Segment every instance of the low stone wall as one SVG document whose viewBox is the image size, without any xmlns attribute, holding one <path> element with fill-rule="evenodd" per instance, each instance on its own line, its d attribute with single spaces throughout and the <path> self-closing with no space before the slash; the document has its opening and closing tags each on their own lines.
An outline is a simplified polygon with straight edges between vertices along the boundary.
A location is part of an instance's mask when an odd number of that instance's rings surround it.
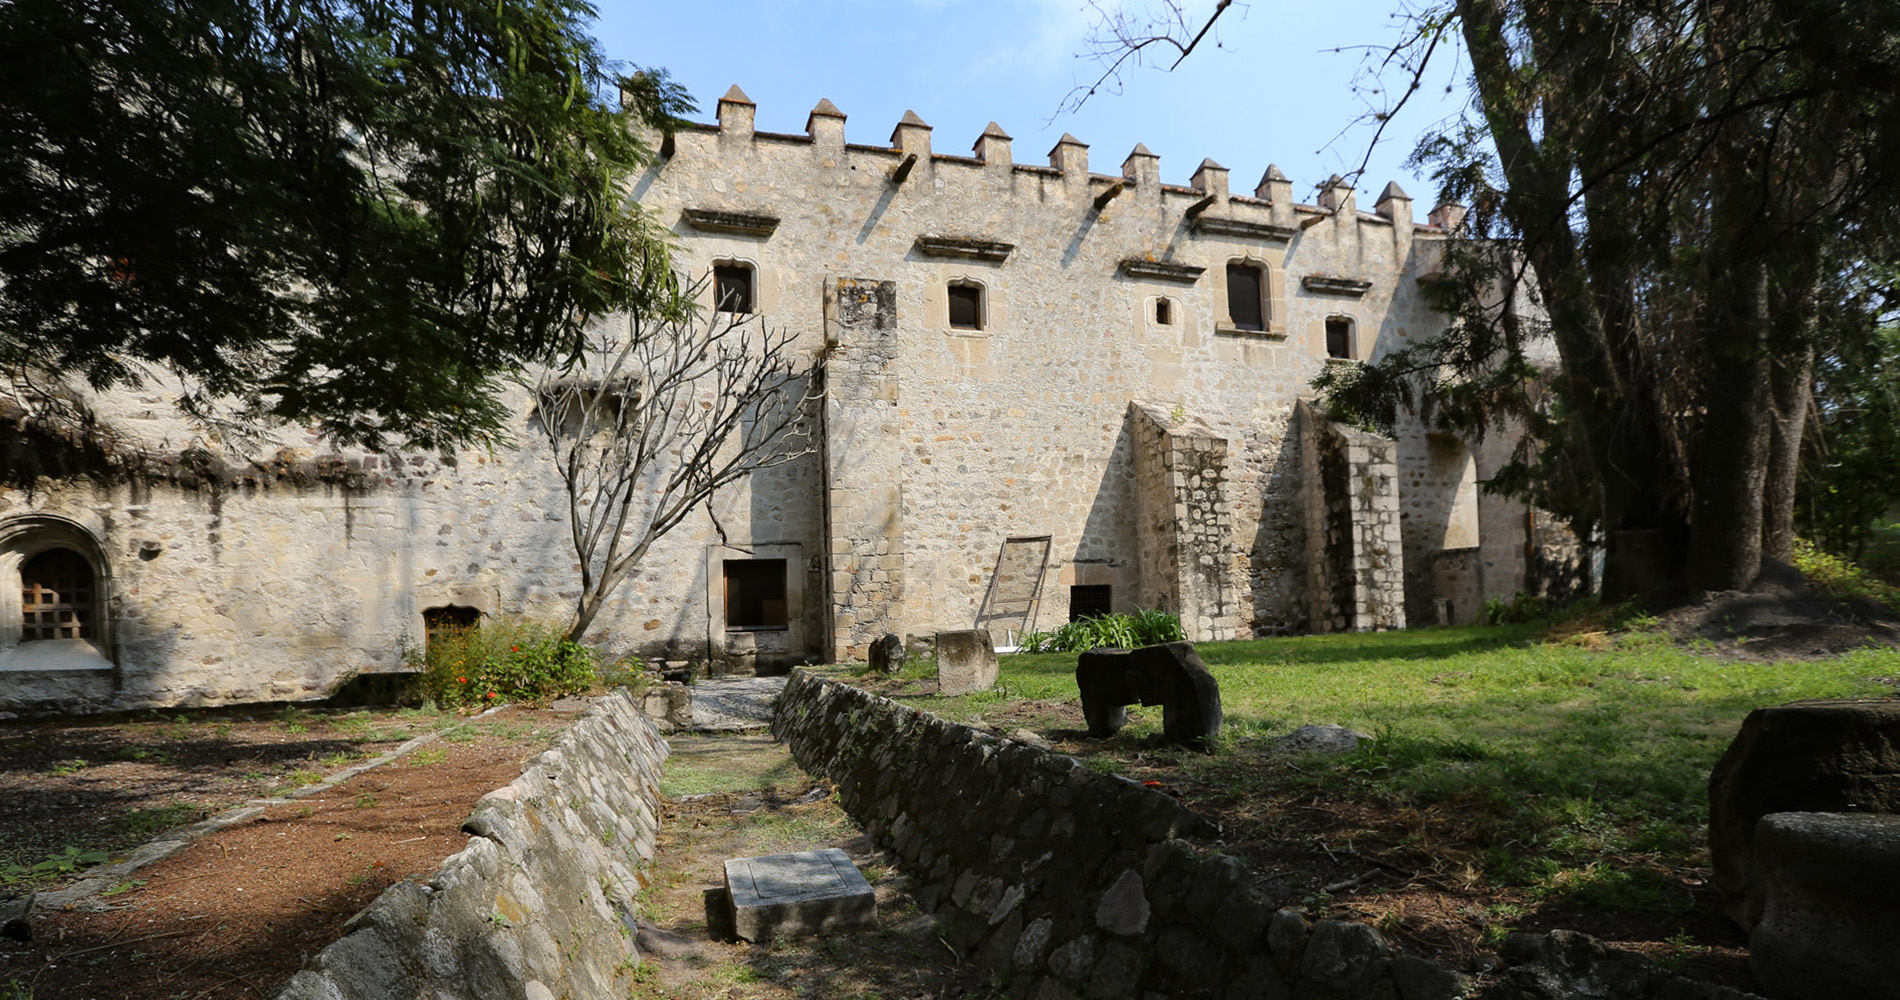
<svg viewBox="0 0 1900 1000">
<path fill-rule="evenodd" d="M 1424 959 L 1400 955 L 1374 927 L 1356 922 L 1306 920 L 1299 912 L 1274 909 L 1245 885 L 1239 860 L 1199 849 L 1182 838 L 1204 832 L 1204 821 L 1170 797 L 1123 778 L 1090 770 L 1073 758 L 1004 740 L 801 670 L 794 673 L 782 697 L 773 729 L 804 768 L 834 781 L 845 810 L 921 879 L 919 902 L 937 917 L 944 942 L 989 970 L 1013 997 L 1052 1000 L 1168 995 L 1250 1000 L 1453 1000 L 1460 997 L 1634 1000 L 1740 1000 L 1748 995 L 1682 979 L 1579 934 L 1515 935 L 1506 943 L 1505 966 L 1481 981 Z"/>
<path fill-rule="evenodd" d="M 658 778 L 668 747 L 624 690 L 602 699 L 512 783 L 481 798 L 462 829 L 475 836 L 462 851 L 449 858 L 427 884 L 398 882 L 349 922 L 347 935 L 324 949 L 278 993 L 278 1000 L 488 1000 L 585 1000 L 627 996 L 628 976 L 638 958 L 634 942 L 634 897 L 641 886 L 635 869 L 652 859 L 658 827 Z"/>
</svg>

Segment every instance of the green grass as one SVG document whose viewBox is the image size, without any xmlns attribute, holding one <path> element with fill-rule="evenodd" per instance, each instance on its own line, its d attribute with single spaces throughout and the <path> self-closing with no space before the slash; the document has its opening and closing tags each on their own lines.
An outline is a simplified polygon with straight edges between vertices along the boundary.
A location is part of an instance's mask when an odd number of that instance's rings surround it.
<svg viewBox="0 0 1900 1000">
<path fill-rule="evenodd" d="M 1894 696 L 1900 653 L 1869 649 L 1830 659 L 1762 664 L 1722 660 L 1684 650 L 1641 619 L 1634 630 L 1612 635 L 1596 647 L 1540 641 L 1540 624 L 1432 629 L 1199 644 L 1196 649 L 1220 684 L 1227 729 L 1208 755 L 1159 746 L 1160 710 L 1131 710 L 1131 725 L 1111 740 L 1084 744 L 1091 766 L 1128 773 L 1160 767 L 1167 779 L 1264 799 L 1302 794 L 1381 803 L 1394 814 L 1440 816 L 1494 884 L 1513 886 L 1528 898 L 1611 908 L 1666 909 L 1684 896 L 1652 876 L 1670 865 L 1704 865 L 1708 773 L 1751 709 L 1803 699 Z M 1004 656 L 998 690 L 949 699 L 925 696 L 901 699 L 957 720 L 1012 720 L 1035 714 L 1021 699 L 1077 702 L 1073 654 Z M 1308 723 L 1338 723 L 1375 736 L 1345 758 L 1311 762 L 1269 778 L 1259 765 L 1271 737 Z M 1610 855 L 1648 859 L 1638 865 L 1607 865 L 1594 860 Z"/>
<path fill-rule="evenodd" d="M 669 738 L 672 750 L 661 777 L 661 793 L 670 798 L 685 796 L 750 790 L 770 787 L 787 788 L 806 780 L 784 748 L 765 742 L 721 735 L 702 735 L 681 733 Z"/>
</svg>

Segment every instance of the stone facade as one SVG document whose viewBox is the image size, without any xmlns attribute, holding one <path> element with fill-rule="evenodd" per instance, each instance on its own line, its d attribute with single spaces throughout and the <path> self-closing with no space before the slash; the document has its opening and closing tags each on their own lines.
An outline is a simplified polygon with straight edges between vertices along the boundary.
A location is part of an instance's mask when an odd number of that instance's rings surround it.
<svg viewBox="0 0 1900 1000">
<path fill-rule="evenodd" d="M 1009 136 L 992 126 L 967 157 L 934 152 L 931 127 L 910 114 L 884 145 L 846 143 L 844 114 L 822 102 L 798 136 L 755 131 L 753 104 L 735 89 L 718 103 L 718 121 L 654 139 L 663 155 L 631 184 L 631 196 L 676 234 L 678 267 L 695 276 L 719 268 L 750 282 L 750 306 L 818 363 L 826 392 L 817 451 L 730 488 L 661 542 L 598 617 L 588 639 L 617 651 L 775 667 L 802 661 L 863 658 L 877 637 L 980 627 L 996 633 L 1057 626 L 1079 608 L 1178 610 L 1192 639 L 1433 623 L 1442 597 L 1467 621 L 1481 600 L 1537 585 L 1525 553 L 1549 532 L 1519 503 L 1442 489 L 1422 429 L 1386 441 L 1298 422 L 1297 407 L 1324 366 L 1370 359 L 1443 328 L 1417 285 L 1435 267 L 1449 214 L 1421 224 L 1395 185 L 1363 213 L 1350 186 L 1329 181 L 1309 206 L 1272 167 L 1250 194 L 1230 190 L 1228 170 L 1205 160 L 1185 185 L 1162 183 L 1159 158 L 1138 146 L 1113 173 L 1091 172 L 1088 146 L 1065 135 L 1044 164 L 1016 162 Z M 515 447 L 450 455 L 364 455 L 338 451 L 293 429 L 268 457 L 251 460 L 180 421 L 166 393 L 127 391 L 92 399 L 101 442 L 40 442 L 23 432 L 0 448 L 10 487 L 0 490 L 0 576 L 11 576 L 47 547 L 77 552 L 97 580 L 88 638 L 21 641 L 19 588 L 1 592 L 0 713 L 320 698 L 351 673 L 401 669 L 400 649 L 421 644 L 431 608 L 566 617 L 579 588 L 561 491 L 523 389 L 513 394 Z M 734 623 L 726 575 L 742 560 L 783 572 L 784 624 Z M 1470 445 L 1480 479 L 1503 457 L 1504 441 Z M 1330 478 L 1316 474 L 1319 442 L 1346 442 Z M 1476 506 L 1475 531 L 1447 536 L 1447 517 Z"/>
</svg>

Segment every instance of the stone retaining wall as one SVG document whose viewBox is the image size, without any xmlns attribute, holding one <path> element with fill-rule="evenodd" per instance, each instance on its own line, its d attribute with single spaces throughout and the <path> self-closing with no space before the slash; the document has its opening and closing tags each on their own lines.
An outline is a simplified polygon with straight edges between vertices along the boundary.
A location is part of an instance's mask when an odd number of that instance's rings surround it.
<svg viewBox="0 0 1900 1000">
<path fill-rule="evenodd" d="M 1375 928 L 1342 920 L 1310 923 L 1298 912 L 1274 909 L 1245 885 L 1241 861 L 1199 849 L 1183 838 L 1204 832 L 1204 821 L 1169 797 L 1121 777 L 1093 771 L 1072 758 L 1004 740 L 801 670 L 792 674 L 773 727 L 803 768 L 834 781 L 845 810 L 920 879 L 919 902 L 937 917 L 944 942 L 989 970 L 1016 998 L 1217 997 L 1226 1000 L 1452 1000 L 1459 997 L 1526 998 L 1594 997 L 1609 1000 L 1741 1000 L 1747 994 L 1682 979 L 1577 933 L 1514 934 L 1505 947 L 1505 965 L 1481 980 L 1423 959 L 1399 955 Z"/>
<path fill-rule="evenodd" d="M 635 869 L 652 859 L 658 826 L 658 779 L 668 747 L 624 690 L 603 698 L 515 781 L 481 798 L 462 829 L 474 835 L 464 850 L 447 859 L 429 883 L 398 882 L 349 922 L 346 936 L 325 948 L 278 993 L 278 1000 L 488 1000 L 581 1000 L 627 996 L 628 976 L 638 959 L 634 941 L 634 897 L 641 886 Z"/>
</svg>

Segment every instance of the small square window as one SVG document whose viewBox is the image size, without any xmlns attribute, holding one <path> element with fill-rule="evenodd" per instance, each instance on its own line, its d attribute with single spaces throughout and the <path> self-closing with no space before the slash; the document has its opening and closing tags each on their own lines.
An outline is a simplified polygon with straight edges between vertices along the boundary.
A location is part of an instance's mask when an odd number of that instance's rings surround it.
<svg viewBox="0 0 1900 1000">
<path fill-rule="evenodd" d="M 715 265 L 715 294 L 718 311 L 744 314 L 753 312 L 753 269 L 747 266 L 738 264 Z"/>
<path fill-rule="evenodd" d="M 1164 298 L 1155 300 L 1154 309 L 1154 321 L 1158 326 L 1172 326 L 1172 304 L 1170 300 Z"/>
<path fill-rule="evenodd" d="M 1244 330 L 1264 331 L 1263 275 L 1258 267 L 1245 264 L 1229 264 L 1226 270 L 1228 307 L 1229 317 L 1234 327 Z"/>
<path fill-rule="evenodd" d="M 725 591 L 725 627 L 729 630 L 760 630 L 783 629 L 788 627 L 788 614 L 786 572 L 787 561 L 783 559 L 756 559 L 752 560 L 725 560 L 723 564 Z"/>
<path fill-rule="evenodd" d="M 1069 618 L 1071 622 L 1108 615 L 1111 611 L 1112 585 L 1077 585 L 1070 588 L 1070 605 Z"/>
<path fill-rule="evenodd" d="M 949 321 L 952 328 L 978 330 L 983 329 L 982 303 L 981 288 L 961 284 L 948 286 Z"/>
<path fill-rule="evenodd" d="M 1354 357 L 1352 340 L 1353 322 L 1349 317 L 1329 317 L 1325 322 L 1325 330 L 1327 357 L 1335 359 L 1350 359 Z"/>
</svg>

